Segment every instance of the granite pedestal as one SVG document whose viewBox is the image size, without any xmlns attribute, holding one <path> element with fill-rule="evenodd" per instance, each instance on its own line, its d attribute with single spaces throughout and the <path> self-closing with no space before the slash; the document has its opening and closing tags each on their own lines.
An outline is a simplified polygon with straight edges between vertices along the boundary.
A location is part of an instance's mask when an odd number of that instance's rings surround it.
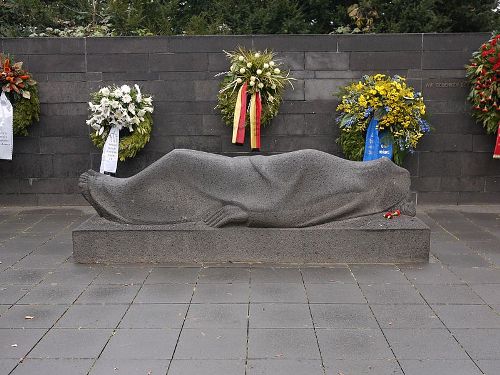
<svg viewBox="0 0 500 375">
<path fill-rule="evenodd" d="M 239 226 L 216 228 L 196 223 L 190 223 L 170 225 L 135 225 L 112 222 L 98 216 L 92 217 L 73 231 L 73 254 L 76 261 L 82 263 L 200 263 L 249 262 L 314 264 L 325 263 L 407 263 L 428 261 L 430 246 L 430 229 L 417 217 L 403 216 L 388 220 L 381 214 L 342 221 L 336 221 L 321 225 L 302 228 L 254 228 Z"/>
</svg>

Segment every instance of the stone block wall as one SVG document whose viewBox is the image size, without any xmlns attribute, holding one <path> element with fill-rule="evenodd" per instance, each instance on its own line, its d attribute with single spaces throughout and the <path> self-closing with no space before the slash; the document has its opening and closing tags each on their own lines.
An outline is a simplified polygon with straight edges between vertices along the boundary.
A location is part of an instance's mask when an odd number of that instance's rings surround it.
<svg viewBox="0 0 500 375">
<path fill-rule="evenodd" d="M 32 126 L 29 137 L 15 137 L 14 161 L 0 161 L 0 205 L 23 205 L 86 204 L 78 193 L 77 182 L 79 174 L 90 168 L 99 170 L 100 152 L 91 144 L 85 123 L 89 93 L 107 84 L 137 83 L 154 96 L 154 128 L 151 141 L 135 159 L 118 164 L 118 176 L 124 177 L 136 173 L 174 148 L 190 148 L 234 156 L 250 153 L 249 145 L 238 147 L 231 144 L 231 129 L 223 124 L 215 108 L 219 80 L 214 74 L 229 68 L 223 50 L 232 50 L 239 46 L 273 49 L 286 62 L 296 80 L 294 90 L 288 89 L 279 116 L 262 133 L 262 154 L 274 154 L 308 147 L 340 155 L 338 145 L 334 142 L 339 132 L 334 123 L 337 100 L 332 94 L 340 87 L 367 74 L 378 72 L 406 76 L 412 86 L 423 91 L 433 132 L 422 140 L 418 152 L 407 159 L 406 166 L 411 171 L 413 188 L 419 203 L 500 203 L 500 161 L 491 158 L 495 137 L 485 135 L 483 128 L 472 120 L 466 97 L 468 90 L 464 68 L 471 55 L 490 35 L 483 33 L 463 34 L 306 35 L 157 37 L 137 38 L 80 38 L 0 39 L 0 51 L 11 54 L 23 61 L 39 82 L 42 107 L 41 123 Z"/>
</svg>

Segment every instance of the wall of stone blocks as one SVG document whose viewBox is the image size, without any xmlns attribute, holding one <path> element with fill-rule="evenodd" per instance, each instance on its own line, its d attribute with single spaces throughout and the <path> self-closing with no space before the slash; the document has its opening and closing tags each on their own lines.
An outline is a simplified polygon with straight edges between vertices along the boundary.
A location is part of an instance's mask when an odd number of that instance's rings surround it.
<svg viewBox="0 0 500 375">
<path fill-rule="evenodd" d="M 39 81 L 42 106 L 41 120 L 31 128 L 30 136 L 15 138 L 14 161 L 0 161 L 0 205 L 21 205 L 86 204 L 78 192 L 77 182 L 79 174 L 90 168 L 99 170 L 100 152 L 91 144 L 85 123 L 89 93 L 107 84 L 139 83 L 145 91 L 154 95 L 154 128 L 151 141 L 135 159 L 119 164 L 118 176 L 125 177 L 136 173 L 174 148 L 189 148 L 230 155 L 250 154 L 249 146 L 238 147 L 231 144 L 231 129 L 222 123 L 215 107 L 219 79 L 214 75 L 228 68 L 223 51 L 242 46 L 260 49 L 271 48 L 285 61 L 296 79 L 294 90 L 288 89 L 279 116 L 262 133 L 262 154 L 272 154 L 307 148 L 313 148 L 341 155 L 335 140 L 338 134 L 334 121 L 337 100 L 332 94 L 340 87 L 366 73 L 380 72 L 405 76 L 416 89 L 423 91 L 434 132 L 421 142 L 418 152 L 409 157 L 406 164 L 412 175 L 412 185 L 419 203 L 500 203 L 500 161 L 491 158 L 495 138 L 485 134 L 483 128 L 471 119 L 466 98 L 468 88 L 464 75 L 464 67 L 471 55 L 490 35 L 483 33 L 464 34 L 307 35 L 158 37 L 136 38 L 0 39 L 0 50 L 22 60 Z"/>
</svg>

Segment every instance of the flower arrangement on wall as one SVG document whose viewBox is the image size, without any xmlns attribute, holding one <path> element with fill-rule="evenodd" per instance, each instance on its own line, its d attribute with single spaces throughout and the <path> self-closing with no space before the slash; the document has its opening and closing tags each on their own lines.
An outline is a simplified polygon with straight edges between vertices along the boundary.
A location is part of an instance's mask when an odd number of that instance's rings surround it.
<svg viewBox="0 0 500 375">
<path fill-rule="evenodd" d="M 34 122 L 39 120 L 40 110 L 40 104 L 37 83 L 32 77 L 31 73 L 23 68 L 23 62 L 15 62 L 7 55 L 0 53 L 0 84 L 2 93 L 4 93 L 12 105 L 13 109 L 13 135 L 25 136 L 28 135 L 28 127 Z"/>
<path fill-rule="evenodd" d="M 497 133 L 497 139 L 493 157 L 500 158 L 500 58 L 500 34 L 494 36 L 480 47 L 478 51 L 474 52 L 471 62 L 466 68 L 466 74 L 470 84 L 470 90 L 468 98 L 472 105 L 472 114 L 484 127 L 489 135 Z"/>
<path fill-rule="evenodd" d="M 340 102 L 337 108 L 339 114 L 336 121 L 341 131 L 338 141 L 346 158 L 353 160 L 372 160 L 384 156 L 393 160 L 397 165 L 402 165 L 405 156 L 415 150 L 421 137 L 430 131 L 430 126 L 423 117 L 426 109 L 422 95 L 406 84 L 405 78 L 398 76 L 391 77 L 381 74 L 377 74 L 372 76 L 364 75 L 360 81 L 352 83 L 341 89 L 338 94 Z"/>
<path fill-rule="evenodd" d="M 260 133 L 261 127 L 269 123 L 277 114 L 283 98 L 283 93 L 286 85 L 291 83 L 294 78 L 289 77 L 289 71 L 284 69 L 281 62 L 277 61 L 273 52 L 267 50 L 263 51 L 247 50 L 240 47 L 237 51 L 225 52 L 231 64 L 229 71 L 218 74 L 224 76 L 218 96 L 218 103 L 217 107 L 221 112 L 224 122 L 228 125 L 233 127 L 232 143 L 242 145 L 245 137 L 245 126 L 250 125 L 251 150 L 260 150 Z M 249 105 L 247 105 L 249 96 Z"/>
<path fill-rule="evenodd" d="M 103 156 L 107 153 L 117 153 L 116 157 L 121 161 L 132 158 L 149 142 L 153 123 L 152 116 L 153 109 L 151 96 L 142 94 L 139 86 L 121 85 L 123 86 L 107 86 L 91 94 L 92 99 L 89 103 L 90 114 L 87 123 L 92 129 L 90 136 L 94 144 L 100 149 L 104 149 Z M 119 131 L 126 131 L 125 136 L 119 137 Z M 116 161 L 114 161 L 114 170 L 108 171 L 114 173 L 116 169 Z M 113 145 L 109 144 L 112 140 Z"/>
</svg>

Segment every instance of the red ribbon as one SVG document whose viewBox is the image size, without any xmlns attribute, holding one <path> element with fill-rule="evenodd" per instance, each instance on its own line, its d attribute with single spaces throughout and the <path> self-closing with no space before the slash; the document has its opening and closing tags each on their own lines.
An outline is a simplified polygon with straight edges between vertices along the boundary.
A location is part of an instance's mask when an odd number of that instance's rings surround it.
<svg viewBox="0 0 500 375">
<path fill-rule="evenodd" d="M 241 90 L 241 100 L 240 113 L 237 132 L 236 141 L 235 143 L 240 145 L 244 144 L 245 132 L 245 126 L 247 106 L 247 83 L 245 82 L 242 87 Z"/>
<path fill-rule="evenodd" d="M 255 146 L 254 150 L 259 151 L 260 151 L 261 145 L 261 118 L 262 106 L 260 92 L 256 92 L 256 115 L 255 136 Z"/>
<path fill-rule="evenodd" d="M 493 158 L 498 159 L 500 159 L 500 123 L 499 121 L 499 125 L 497 133 L 497 137 L 494 151 Z"/>
</svg>

